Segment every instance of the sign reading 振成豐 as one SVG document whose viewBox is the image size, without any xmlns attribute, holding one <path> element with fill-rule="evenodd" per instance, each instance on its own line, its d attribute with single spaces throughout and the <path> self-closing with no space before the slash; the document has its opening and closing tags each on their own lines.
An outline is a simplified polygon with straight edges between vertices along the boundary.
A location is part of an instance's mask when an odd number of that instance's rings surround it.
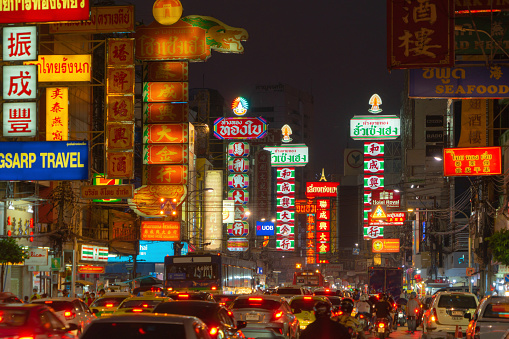
<svg viewBox="0 0 509 339">
<path fill-rule="evenodd" d="M 398 138 L 401 134 L 400 121 L 399 117 L 393 115 L 385 116 L 354 116 L 350 121 L 350 136 L 355 140 L 390 140 Z"/>
</svg>

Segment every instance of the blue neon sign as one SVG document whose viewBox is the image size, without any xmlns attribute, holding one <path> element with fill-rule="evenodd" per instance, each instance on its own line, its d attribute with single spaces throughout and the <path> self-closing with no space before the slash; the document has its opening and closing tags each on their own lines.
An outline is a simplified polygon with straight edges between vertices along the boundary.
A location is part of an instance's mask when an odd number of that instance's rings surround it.
<svg viewBox="0 0 509 339">
<path fill-rule="evenodd" d="M 273 222 L 265 222 L 257 221 L 256 224 L 256 235 L 259 236 L 273 236 L 275 235 L 274 224 Z"/>
</svg>

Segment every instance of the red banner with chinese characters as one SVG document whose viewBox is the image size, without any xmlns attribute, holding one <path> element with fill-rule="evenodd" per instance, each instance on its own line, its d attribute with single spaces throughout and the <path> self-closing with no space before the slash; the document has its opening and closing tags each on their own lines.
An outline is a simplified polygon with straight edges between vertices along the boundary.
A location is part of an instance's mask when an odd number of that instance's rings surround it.
<svg viewBox="0 0 509 339">
<path fill-rule="evenodd" d="M 156 185 L 175 184 L 179 184 L 186 185 L 188 177 L 188 165 L 148 165 L 144 167 L 145 180 L 144 185 Z"/>
<path fill-rule="evenodd" d="M 132 150 L 134 146 L 134 122 L 130 123 L 107 123 L 106 130 L 106 137 L 107 149 L 111 151 Z"/>
<path fill-rule="evenodd" d="M 144 143 L 189 143 L 189 123 L 178 123 L 176 124 L 154 124 L 144 125 L 143 140 Z"/>
<path fill-rule="evenodd" d="M 142 94 L 143 102 L 187 102 L 189 94 L 188 93 L 188 82 L 143 82 L 143 92 Z"/>
<path fill-rule="evenodd" d="M 188 122 L 188 103 L 143 103 L 143 121 L 145 124 L 160 123 L 169 123 Z"/>
<path fill-rule="evenodd" d="M 133 152 L 106 152 L 107 173 L 106 174 L 107 177 L 112 179 L 119 178 L 119 179 L 126 178 L 132 179 L 134 176 L 133 166 L 134 164 L 133 156 Z"/>
<path fill-rule="evenodd" d="M 127 122 L 134 121 L 134 96 L 112 95 L 108 95 L 106 98 L 107 122 Z"/>
<path fill-rule="evenodd" d="M 168 221 L 142 221 L 141 226 L 141 240 L 158 241 L 180 241 L 180 222 Z"/>
<path fill-rule="evenodd" d="M 134 85 L 135 81 L 134 72 L 134 68 L 129 68 L 107 68 L 107 94 L 132 94 L 134 91 Z"/>
<path fill-rule="evenodd" d="M 501 147 L 475 147 L 473 148 L 448 148 L 444 149 L 443 160 L 444 172 L 444 176 L 469 176 L 492 175 L 498 175 L 502 173 Z"/>
<path fill-rule="evenodd" d="M 186 164 L 189 160 L 189 148 L 187 144 L 143 144 L 143 164 Z"/>
<path fill-rule="evenodd" d="M 154 62 L 144 63 L 143 82 L 173 82 L 188 81 L 188 62 L 182 62 L 172 61 L 170 62 Z"/>
<path fill-rule="evenodd" d="M 78 273 L 83 274 L 100 274 L 105 273 L 105 267 L 103 266 L 96 266 L 87 265 L 83 266 L 79 266 L 77 267 Z"/>
<path fill-rule="evenodd" d="M 12 1 L 2 1 L 0 4 L 0 23 L 5 23 L 50 22 L 88 20 L 90 16 L 89 0 L 84 0 L 69 2 L 61 0 L 55 1 L 42 2 L 36 1 L 32 2 Z"/>
<path fill-rule="evenodd" d="M 422 68 L 429 67 L 454 67 L 454 0 L 436 0 L 418 1 L 396 0 L 387 0 L 387 65 L 388 69 Z"/>
</svg>

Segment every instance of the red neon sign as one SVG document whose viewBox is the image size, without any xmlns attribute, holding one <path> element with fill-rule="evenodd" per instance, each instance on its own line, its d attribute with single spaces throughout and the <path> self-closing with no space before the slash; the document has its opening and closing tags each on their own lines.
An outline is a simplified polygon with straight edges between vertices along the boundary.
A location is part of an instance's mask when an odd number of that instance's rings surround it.
<svg viewBox="0 0 509 339">
<path fill-rule="evenodd" d="M 443 158 L 444 176 L 469 176 L 492 175 L 502 174 L 501 147 L 475 147 L 473 148 L 452 148 L 444 149 Z"/>
</svg>

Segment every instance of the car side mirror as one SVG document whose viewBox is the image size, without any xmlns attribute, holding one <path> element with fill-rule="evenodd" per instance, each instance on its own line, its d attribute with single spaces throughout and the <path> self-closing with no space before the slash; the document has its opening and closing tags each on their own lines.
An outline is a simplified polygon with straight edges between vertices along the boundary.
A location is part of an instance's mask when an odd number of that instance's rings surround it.
<svg viewBox="0 0 509 339">
<path fill-rule="evenodd" d="M 68 323 L 66 326 L 66 331 L 73 331 L 78 330 L 78 325 L 74 323 Z"/>
<path fill-rule="evenodd" d="M 470 313 L 466 313 L 465 315 L 464 313 L 464 318 L 468 319 L 470 321 L 472 319 L 472 315 Z"/>
<path fill-rule="evenodd" d="M 246 321 L 237 321 L 237 325 L 236 329 L 239 330 L 246 327 L 247 325 Z"/>
</svg>

